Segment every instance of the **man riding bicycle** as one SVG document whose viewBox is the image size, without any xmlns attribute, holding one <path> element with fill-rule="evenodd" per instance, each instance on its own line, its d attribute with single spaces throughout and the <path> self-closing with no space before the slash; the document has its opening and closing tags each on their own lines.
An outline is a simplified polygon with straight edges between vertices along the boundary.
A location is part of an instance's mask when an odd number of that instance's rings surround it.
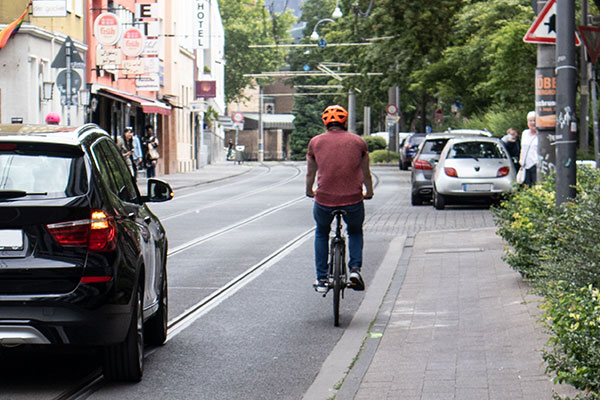
<svg viewBox="0 0 600 400">
<path fill-rule="evenodd" d="M 359 136 L 346 131 L 348 112 L 340 105 L 332 105 L 325 109 L 321 117 L 328 131 L 311 139 L 309 143 L 307 155 L 306 196 L 314 198 L 313 216 L 316 222 L 316 228 L 314 244 L 315 254 L 316 280 L 313 286 L 318 293 L 327 293 L 327 264 L 329 235 L 333 218 L 332 211 L 338 209 L 346 211 L 343 217 L 346 224 L 349 242 L 349 262 L 351 287 L 356 290 L 364 290 L 365 285 L 360 272 L 362 265 L 364 206 L 363 199 L 373 198 L 373 187 L 369 164 L 369 155 L 366 142 Z M 315 179 L 318 171 L 317 189 L 313 190 Z M 367 190 L 363 195 L 363 184 Z"/>
</svg>

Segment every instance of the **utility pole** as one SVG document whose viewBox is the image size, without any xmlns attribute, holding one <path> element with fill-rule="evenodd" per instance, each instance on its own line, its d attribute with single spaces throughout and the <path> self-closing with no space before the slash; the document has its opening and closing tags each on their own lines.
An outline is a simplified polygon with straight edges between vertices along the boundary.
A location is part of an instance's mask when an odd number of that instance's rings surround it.
<svg viewBox="0 0 600 400">
<path fill-rule="evenodd" d="M 555 150 L 553 144 L 555 136 L 556 122 L 556 81 L 555 68 L 556 52 L 554 44 L 543 44 L 541 43 L 537 45 L 537 64 L 535 74 L 535 99 L 536 127 L 538 131 L 538 154 L 537 177 L 538 181 L 543 179 L 548 175 L 555 170 L 556 161 Z M 536 11 L 539 15 L 548 1 L 538 1 Z"/>
<path fill-rule="evenodd" d="M 348 97 L 348 131 L 352 133 L 356 133 L 356 107 L 355 94 L 352 88 L 349 92 Z"/>
<path fill-rule="evenodd" d="M 580 107 L 579 142 L 579 146 L 583 152 L 587 152 L 589 148 L 589 100 L 590 96 L 589 89 L 589 80 L 588 71 L 589 63 L 587 59 L 586 48 L 583 44 L 580 48 Z M 588 26 L 588 10 L 589 0 L 582 0 L 581 13 L 581 26 Z"/>
<path fill-rule="evenodd" d="M 575 197 L 576 169 L 576 159 L 577 129 L 575 99 L 576 75 L 577 70 L 575 64 L 575 25 L 574 2 L 570 0 L 557 0 L 556 5 L 557 28 L 556 43 L 557 99 L 556 138 L 555 142 L 557 179 L 556 184 L 556 207 Z"/>
</svg>

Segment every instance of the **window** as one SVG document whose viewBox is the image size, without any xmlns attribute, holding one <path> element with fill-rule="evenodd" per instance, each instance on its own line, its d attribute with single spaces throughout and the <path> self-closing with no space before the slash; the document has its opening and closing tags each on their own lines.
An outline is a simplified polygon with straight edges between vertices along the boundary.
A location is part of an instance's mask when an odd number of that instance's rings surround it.
<svg viewBox="0 0 600 400">
<path fill-rule="evenodd" d="M 136 188 L 131 175 L 127 166 L 121 155 L 114 144 L 108 139 L 103 139 L 94 145 L 92 149 L 95 155 L 96 164 L 103 179 L 108 185 L 111 191 L 122 200 L 128 202 L 138 202 L 138 196 Z"/>
<path fill-rule="evenodd" d="M 488 142 L 462 142 L 454 144 L 449 153 L 448 158 L 484 158 L 493 159 L 506 158 L 506 154 L 496 143 Z"/>
<path fill-rule="evenodd" d="M 0 190 L 9 190 L 24 191 L 32 194 L 32 199 L 72 197 L 85 194 L 88 190 L 87 175 L 83 153 L 80 149 L 72 147 L 68 148 L 64 146 L 53 146 L 46 144 L 19 143 L 14 145 L 4 144 L 5 150 L 0 150 Z"/>
</svg>

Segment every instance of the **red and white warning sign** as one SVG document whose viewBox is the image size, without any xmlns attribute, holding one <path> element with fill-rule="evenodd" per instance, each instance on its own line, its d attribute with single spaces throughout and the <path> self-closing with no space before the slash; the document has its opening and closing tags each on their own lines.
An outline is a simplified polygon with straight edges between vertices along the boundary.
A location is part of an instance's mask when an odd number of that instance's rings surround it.
<svg viewBox="0 0 600 400">
<path fill-rule="evenodd" d="M 556 44 L 556 0 L 549 0 L 529 29 L 523 39 L 526 43 L 552 44 Z M 576 46 L 580 46 L 581 42 L 577 34 L 575 32 L 575 42 Z"/>
<path fill-rule="evenodd" d="M 596 27 L 588 26 L 578 26 L 579 33 L 581 35 L 588 54 L 592 63 L 596 64 L 598 56 L 600 53 L 600 28 Z"/>
</svg>

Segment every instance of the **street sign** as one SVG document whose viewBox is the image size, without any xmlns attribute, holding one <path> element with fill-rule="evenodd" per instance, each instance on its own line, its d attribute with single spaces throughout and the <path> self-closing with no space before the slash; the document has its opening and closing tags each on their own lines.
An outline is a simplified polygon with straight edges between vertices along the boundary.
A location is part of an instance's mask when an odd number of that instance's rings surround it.
<svg viewBox="0 0 600 400">
<path fill-rule="evenodd" d="M 117 48 L 106 48 L 99 46 L 96 49 L 96 65 L 100 66 L 113 65 L 117 65 L 121 64 L 122 60 L 122 55 L 121 51 Z"/>
<path fill-rule="evenodd" d="M 56 84 L 58 89 L 61 94 L 66 94 L 67 90 L 67 70 L 61 70 L 56 78 Z M 81 76 L 76 71 L 72 70 L 71 73 L 71 80 L 70 84 L 71 88 L 71 94 L 77 93 L 81 86 L 82 82 Z"/>
<path fill-rule="evenodd" d="M 232 120 L 235 122 L 240 123 L 244 121 L 244 117 L 242 113 L 240 112 L 234 112 L 232 116 Z"/>
<path fill-rule="evenodd" d="M 71 67 L 74 67 L 73 63 L 80 63 L 85 64 L 79 52 L 75 47 L 71 38 L 68 35 L 64 42 L 59 51 L 53 61 L 51 65 L 52 68 L 67 68 L 66 62 L 67 54 L 67 46 L 70 50 L 71 63 Z"/>
<path fill-rule="evenodd" d="M 581 35 L 588 54 L 593 64 L 596 64 L 597 59 L 600 52 L 600 28 L 596 27 L 588 26 L 578 26 L 578 29 Z"/>
<path fill-rule="evenodd" d="M 144 36 L 140 30 L 134 27 L 126 29 L 123 33 L 121 41 L 121 49 L 123 53 L 127 56 L 132 57 L 136 57 L 141 54 L 144 49 Z"/>
<path fill-rule="evenodd" d="M 121 35 L 121 25 L 118 16 L 112 13 L 107 12 L 99 15 L 94 22 L 94 35 L 97 41 L 102 45 L 113 45 L 117 43 Z"/>
<path fill-rule="evenodd" d="M 549 0 L 529 29 L 522 40 L 528 43 L 551 44 L 556 44 L 556 0 Z M 575 45 L 580 46 L 581 42 L 577 34 L 575 34 Z"/>
</svg>

